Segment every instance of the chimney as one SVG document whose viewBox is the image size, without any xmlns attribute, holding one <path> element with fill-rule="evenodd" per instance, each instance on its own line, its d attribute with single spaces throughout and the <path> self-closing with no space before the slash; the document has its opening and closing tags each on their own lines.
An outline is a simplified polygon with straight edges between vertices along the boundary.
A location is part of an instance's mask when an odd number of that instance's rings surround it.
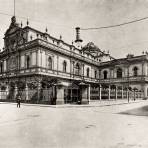
<svg viewBox="0 0 148 148">
<path fill-rule="evenodd" d="M 80 27 L 76 27 L 75 30 L 76 28 L 76 38 L 75 42 L 82 42 L 84 40 L 80 39 Z"/>
<path fill-rule="evenodd" d="M 77 27 L 75 28 L 76 32 L 76 38 L 75 42 L 78 48 L 82 47 L 81 46 L 81 44 L 83 41 L 80 37 L 80 27 Z"/>
</svg>

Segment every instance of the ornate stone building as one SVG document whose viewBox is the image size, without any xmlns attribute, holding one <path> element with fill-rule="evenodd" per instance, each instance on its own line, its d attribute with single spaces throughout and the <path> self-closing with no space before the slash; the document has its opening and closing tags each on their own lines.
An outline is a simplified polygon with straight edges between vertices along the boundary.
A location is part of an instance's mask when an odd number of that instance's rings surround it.
<svg viewBox="0 0 148 148">
<path fill-rule="evenodd" d="M 48 34 L 48 30 L 41 32 L 29 26 L 27 21 L 27 26 L 23 27 L 16 22 L 16 18 L 12 17 L 10 25 L 4 36 L 4 49 L 0 54 L 0 80 L 1 84 L 0 99 L 4 101 L 14 101 L 17 95 L 21 95 L 23 101 L 25 102 L 54 104 L 67 103 L 89 103 L 90 100 L 113 99 L 123 99 L 147 97 L 148 87 L 147 81 L 148 69 L 147 55 L 145 55 L 134 57 L 130 55 L 126 58 L 114 60 L 109 54 L 102 51 L 91 42 L 82 48 L 81 43 L 82 41 L 79 34 L 80 28 L 76 28 L 76 41 L 70 45 L 64 42 L 61 37 L 57 39 Z"/>
</svg>

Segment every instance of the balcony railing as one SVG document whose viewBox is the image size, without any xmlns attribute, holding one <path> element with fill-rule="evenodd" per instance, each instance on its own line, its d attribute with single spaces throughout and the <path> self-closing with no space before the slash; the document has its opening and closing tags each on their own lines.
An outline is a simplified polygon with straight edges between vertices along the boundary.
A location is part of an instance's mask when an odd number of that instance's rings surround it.
<svg viewBox="0 0 148 148">
<path fill-rule="evenodd" d="M 115 83 L 122 82 L 120 83 L 129 82 L 139 82 L 148 81 L 148 76 L 141 75 L 139 76 L 138 76 L 134 77 L 136 76 L 125 77 L 119 78 L 115 78 L 101 79 L 99 80 L 101 84 L 102 83 L 110 83 L 111 82 Z"/>
<path fill-rule="evenodd" d="M 82 81 L 96 83 L 121 83 L 138 82 L 148 82 L 148 76 L 142 75 L 141 75 L 134 77 L 134 76 L 119 78 L 114 78 L 102 79 L 90 77 L 87 77 L 83 75 L 78 75 L 71 73 L 66 73 L 62 71 L 53 70 L 47 69 L 49 68 L 37 67 L 31 67 L 27 69 L 21 69 L 17 71 L 16 70 L 14 71 L 9 71 L 9 75 L 8 72 L 4 72 L 0 74 L 0 78 L 5 78 L 9 76 L 10 77 L 14 77 L 24 75 L 28 75 L 28 74 L 30 75 L 37 74 L 51 76 L 60 78 L 69 79 L 77 80 Z"/>
</svg>

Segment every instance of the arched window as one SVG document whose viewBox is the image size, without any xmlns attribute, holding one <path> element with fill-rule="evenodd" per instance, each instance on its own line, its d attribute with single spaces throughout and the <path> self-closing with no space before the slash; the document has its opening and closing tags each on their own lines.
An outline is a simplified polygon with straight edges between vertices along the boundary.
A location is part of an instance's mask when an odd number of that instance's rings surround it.
<svg viewBox="0 0 148 148">
<path fill-rule="evenodd" d="M 52 58 L 50 56 L 48 59 L 48 67 L 51 71 L 52 69 Z"/>
<path fill-rule="evenodd" d="M 109 73 L 105 70 L 103 73 L 104 77 L 104 79 L 107 79 L 107 74 Z"/>
<path fill-rule="evenodd" d="M 138 68 L 135 66 L 133 69 L 133 76 L 137 76 L 138 74 Z"/>
<path fill-rule="evenodd" d="M 88 67 L 87 69 L 87 77 L 89 77 L 89 71 L 90 71 Z"/>
<path fill-rule="evenodd" d="M 26 59 L 26 68 L 28 69 L 30 66 L 30 59 L 29 54 Z"/>
<path fill-rule="evenodd" d="M 67 68 L 67 62 L 65 60 L 63 63 L 63 72 L 66 72 Z"/>
<path fill-rule="evenodd" d="M 122 78 L 122 70 L 123 69 L 119 68 L 117 70 L 117 78 Z"/>
<path fill-rule="evenodd" d="M 80 66 L 78 62 L 75 67 L 75 73 L 76 75 L 80 75 Z"/>
</svg>

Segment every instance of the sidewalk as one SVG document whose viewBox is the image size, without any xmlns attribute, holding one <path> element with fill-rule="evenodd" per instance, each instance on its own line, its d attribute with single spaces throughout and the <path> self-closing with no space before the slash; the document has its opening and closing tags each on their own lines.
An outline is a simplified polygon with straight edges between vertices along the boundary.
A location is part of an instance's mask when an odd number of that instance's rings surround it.
<svg viewBox="0 0 148 148">
<path fill-rule="evenodd" d="M 132 100 L 131 99 L 128 103 L 128 100 L 103 100 L 99 101 L 101 100 L 97 100 L 95 101 L 92 100 L 88 103 L 90 104 L 84 104 L 86 105 L 82 104 L 81 105 L 73 104 L 68 104 L 56 105 L 57 108 L 64 108 L 68 107 L 66 108 L 70 107 L 68 108 L 75 107 L 101 107 L 106 106 L 119 105 L 130 104 L 144 102 L 148 102 L 148 100 L 134 100 L 136 101 Z"/>
<path fill-rule="evenodd" d="M 97 105 L 102 106 L 118 105 L 124 104 L 137 103 L 147 101 L 147 100 L 138 99 L 134 101 L 135 100 L 129 100 L 129 103 L 127 99 L 116 99 L 118 100 L 113 99 L 111 100 L 103 100 L 99 101 L 101 100 L 93 101 L 94 100 L 90 101 L 89 105 L 95 106 L 95 105 L 99 106 Z"/>
<path fill-rule="evenodd" d="M 128 103 L 128 100 L 120 100 L 122 99 L 118 100 L 118 99 L 116 100 L 97 100 L 93 101 L 92 99 L 89 103 L 90 104 L 80 104 L 82 105 L 74 104 L 62 104 L 56 105 L 36 104 L 22 103 L 20 104 L 26 106 L 30 106 L 45 107 L 60 108 L 65 108 L 80 107 L 78 108 L 83 107 L 101 107 L 106 106 L 119 105 L 130 104 L 134 103 L 147 102 L 148 100 L 130 100 Z M 0 104 L 9 104 L 16 105 L 16 103 L 12 102 L 0 102 Z"/>
</svg>

